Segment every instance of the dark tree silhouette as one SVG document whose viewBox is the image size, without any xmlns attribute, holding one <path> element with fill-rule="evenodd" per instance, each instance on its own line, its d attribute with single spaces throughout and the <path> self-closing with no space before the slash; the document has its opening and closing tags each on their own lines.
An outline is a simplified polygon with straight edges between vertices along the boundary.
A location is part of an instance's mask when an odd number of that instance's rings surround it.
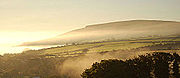
<svg viewBox="0 0 180 78">
<path fill-rule="evenodd" d="M 179 55 L 174 53 L 174 54 L 158 52 L 156 53 L 154 53 L 145 55 L 141 55 L 138 57 L 133 59 L 125 60 L 125 61 L 114 59 L 113 61 L 112 59 L 108 60 L 103 60 L 99 63 L 94 63 L 90 69 L 87 69 L 80 75 L 84 78 L 155 78 L 170 78 L 171 76 L 174 78 L 179 78 L 179 65 L 180 59 L 179 61 L 180 56 Z M 173 70 L 171 70 L 175 73 L 170 73 L 170 64 L 172 64 L 173 62 Z"/>
<path fill-rule="evenodd" d="M 127 71 L 132 69 L 128 66 L 128 64 L 121 60 L 102 60 L 101 63 L 97 63 L 97 62 L 93 64 L 92 68 L 90 69 L 85 70 L 85 71 L 82 75 L 83 78 L 133 78 L 135 76 L 134 72 L 129 71 Z"/>
<path fill-rule="evenodd" d="M 173 74 L 176 78 L 180 78 L 180 73 L 179 69 L 180 61 L 180 56 L 178 54 L 174 53 L 174 55 L 173 53 L 174 57 L 173 70 Z"/>
<path fill-rule="evenodd" d="M 169 65 L 172 61 L 173 60 L 173 56 L 171 54 L 167 53 L 154 53 L 152 56 L 152 57 L 154 61 L 154 65 L 153 65 L 155 77 L 158 78 L 169 78 L 170 74 L 169 76 Z"/>
</svg>

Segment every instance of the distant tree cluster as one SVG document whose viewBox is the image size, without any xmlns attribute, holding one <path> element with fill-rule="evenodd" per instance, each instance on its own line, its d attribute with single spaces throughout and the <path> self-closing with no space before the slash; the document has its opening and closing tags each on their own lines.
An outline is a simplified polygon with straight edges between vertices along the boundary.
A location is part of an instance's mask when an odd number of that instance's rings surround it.
<svg viewBox="0 0 180 78">
<path fill-rule="evenodd" d="M 162 43 L 154 45 L 148 46 L 146 47 L 150 47 L 151 50 L 180 50 L 179 45 L 180 47 L 180 42 L 173 42 L 171 43 Z"/>
<path fill-rule="evenodd" d="M 121 60 L 113 59 L 107 60 L 103 60 L 99 63 L 94 63 L 91 68 L 85 70 L 81 75 L 84 78 L 180 78 L 180 61 L 180 57 L 178 54 L 174 53 L 173 54 L 167 53 L 157 52 L 159 53 L 155 53 L 144 55 L 140 55 L 140 56 L 136 58 L 123 61 Z"/>
<path fill-rule="evenodd" d="M 171 51 L 176 50 L 180 50 L 180 46 L 179 48 L 180 44 L 180 42 L 178 41 L 176 41 L 172 42 L 174 41 L 170 42 L 171 41 L 167 42 L 163 41 L 165 42 L 157 43 L 155 45 L 155 43 L 152 45 L 148 45 L 144 46 L 131 49 L 132 50 L 136 51 L 140 51 L 144 50 L 147 51 L 148 50 L 152 51 L 165 50 L 163 51 L 167 50 Z M 152 42 L 131 42 L 134 43 L 154 43 Z"/>
<path fill-rule="evenodd" d="M 44 56 L 37 55 L 37 52 L 36 54 L 32 54 L 34 53 L 32 52 L 28 53 L 14 54 L 6 54 L 2 56 L 0 56 L 0 78 L 30 78 L 34 77 L 49 78 L 60 78 L 59 75 L 57 66 L 59 66 L 62 61 L 63 63 L 63 60 L 58 58 L 47 58 Z"/>
</svg>

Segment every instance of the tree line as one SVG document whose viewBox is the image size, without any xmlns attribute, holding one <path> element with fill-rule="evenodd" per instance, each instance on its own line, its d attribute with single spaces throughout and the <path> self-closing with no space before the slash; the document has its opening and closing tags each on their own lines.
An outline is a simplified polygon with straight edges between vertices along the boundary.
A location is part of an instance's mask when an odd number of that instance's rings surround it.
<svg viewBox="0 0 180 78">
<path fill-rule="evenodd" d="M 93 64 L 91 68 L 85 70 L 81 75 L 81 77 L 86 78 L 180 78 L 180 66 L 179 68 L 180 62 L 180 57 L 179 55 L 175 53 L 172 54 L 168 53 L 158 52 L 156 53 L 148 54 L 144 55 L 140 55 L 140 56 L 133 59 L 129 59 L 124 61 L 122 60 L 113 59 L 107 60 L 103 60 L 99 63 L 97 62 Z"/>
</svg>

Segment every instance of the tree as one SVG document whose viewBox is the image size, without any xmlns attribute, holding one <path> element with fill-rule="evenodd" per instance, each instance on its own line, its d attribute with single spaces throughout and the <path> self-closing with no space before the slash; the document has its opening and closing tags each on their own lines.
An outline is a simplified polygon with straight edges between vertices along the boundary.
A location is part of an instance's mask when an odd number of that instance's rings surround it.
<svg viewBox="0 0 180 78">
<path fill-rule="evenodd" d="M 93 64 L 91 69 L 86 69 L 85 72 L 83 72 L 81 76 L 84 78 L 116 78 L 114 77 L 119 78 L 133 78 L 135 76 L 134 73 L 132 73 L 131 71 L 127 71 L 132 69 L 128 66 L 128 64 L 121 60 L 103 60 L 99 63 L 97 63 L 97 62 Z"/>
<path fill-rule="evenodd" d="M 114 59 L 106 60 L 102 60 L 99 64 L 98 62 L 94 63 L 90 69 L 87 69 L 80 75 L 84 78 L 150 78 L 154 77 L 159 78 L 169 78 L 171 74 L 173 77 L 174 78 L 179 78 L 179 65 L 180 59 L 179 61 L 180 56 L 178 54 L 174 54 L 158 52 L 159 53 L 155 53 L 144 55 L 140 55 L 140 56 L 136 58 L 123 61 L 121 60 Z M 168 66 L 173 63 L 173 74 L 170 73 L 170 67 Z M 174 63 L 173 62 L 173 60 L 175 60 Z"/>
<path fill-rule="evenodd" d="M 179 71 L 180 73 L 179 69 L 180 61 L 180 56 L 178 54 L 174 53 L 173 52 L 174 58 L 173 69 L 173 73 L 174 77 L 179 78 L 180 78 L 180 74 Z"/>
</svg>

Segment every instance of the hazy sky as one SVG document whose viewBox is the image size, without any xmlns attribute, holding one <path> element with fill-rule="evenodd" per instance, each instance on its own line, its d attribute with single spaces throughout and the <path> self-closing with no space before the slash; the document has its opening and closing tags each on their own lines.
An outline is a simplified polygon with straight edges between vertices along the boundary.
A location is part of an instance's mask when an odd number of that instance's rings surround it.
<svg viewBox="0 0 180 78">
<path fill-rule="evenodd" d="M 56 31 L 63 32 L 81 27 L 82 27 L 88 24 L 100 23 L 112 21 L 117 21 L 133 19 L 155 19 L 170 20 L 174 20 L 179 21 L 180 19 L 180 0 L 0 0 L 0 31 L 52 31 Z"/>
<path fill-rule="evenodd" d="M 179 7 L 180 0 L 0 0 L 0 54 L 7 53 L 11 53 L 22 52 L 24 48 L 16 47 L 12 47 L 12 46 L 20 44 L 27 41 L 34 41 L 49 38 L 74 29 L 81 28 L 87 25 L 92 24 L 108 22 L 115 21 L 129 20 L 140 19 L 152 19 L 163 20 L 180 21 L 180 5 Z"/>
</svg>

